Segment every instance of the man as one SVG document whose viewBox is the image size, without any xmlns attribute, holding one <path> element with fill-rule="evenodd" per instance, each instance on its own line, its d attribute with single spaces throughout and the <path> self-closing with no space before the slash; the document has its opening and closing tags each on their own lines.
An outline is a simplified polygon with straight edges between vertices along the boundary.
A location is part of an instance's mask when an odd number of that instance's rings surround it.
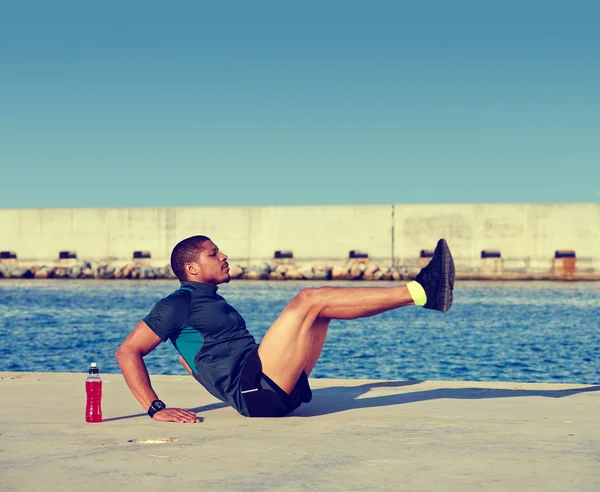
<svg viewBox="0 0 600 492">
<path fill-rule="evenodd" d="M 383 287 L 323 287 L 302 289 L 289 303 L 265 334 L 260 344 L 256 344 L 239 313 L 217 294 L 218 285 L 230 281 L 227 258 L 207 236 L 192 236 L 178 243 L 171 254 L 171 266 L 182 285 L 177 291 L 159 301 L 145 318 L 139 322 L 119 347 L 115 355 L 127 383 L 135 397 L 154 420 L 187 423 L 199 422 L 194 413 L 183 409 L 167 407 L 153 390 L 143 358 L 163 341 L 170 340 L 179 353 L 181 363 L 212 395 L 234 407 L 240 414 L 250 417 L 274 417 L 286 415 L 310 400 L 312 395 L 308 378 L 322 351 L 328 326 L 332 319 L 353 319 L 371 316 L 399 307 L 414 305 L 445 312 L 451 307 L 454 282 L 454 263 L 446 241 L 440 238 L 430 263 L 412 281 L 403 286 Z"/>
</svg>

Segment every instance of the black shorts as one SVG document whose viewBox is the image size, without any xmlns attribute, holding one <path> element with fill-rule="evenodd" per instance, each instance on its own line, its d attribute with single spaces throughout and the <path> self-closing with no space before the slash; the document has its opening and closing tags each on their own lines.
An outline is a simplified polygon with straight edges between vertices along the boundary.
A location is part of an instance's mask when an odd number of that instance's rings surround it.
<svg viewBox="0 0 600 492">
<path fill-rule="evenodd" d="M 249 358 L 243 366 L 240 384 L 242 398 L 246 406 L 246 411 L 239 412 L 248 417 L 279 417 L 287 415 L 296 409 L 303 403 L 311 402 L 312 394 L 306 373 L 303 371 L 290 396 L 262 372 L 262 363 L 256 350 Z"/>
</svg>

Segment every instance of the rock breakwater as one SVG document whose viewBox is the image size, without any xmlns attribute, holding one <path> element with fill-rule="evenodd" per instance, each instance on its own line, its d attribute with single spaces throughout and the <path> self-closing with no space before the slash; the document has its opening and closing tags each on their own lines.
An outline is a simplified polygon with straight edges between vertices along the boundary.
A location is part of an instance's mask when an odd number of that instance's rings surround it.
<svg viewBox="0 0 600 492">
<path fill-rule="evenodd" d="M 405 267 L 393 267 L 381 266 L 374 262 L 355 262 L 351 261 L 343 265 L 332 265 L 323 263 L 313 264 L 286 264 L 267 262 L 256 265 L 243 266 L 235 263 L 230 264 L 230 274 L 232 279 L 260 280 L 322 280 L 402 280 L 410 277 L 411 272 Z M 169 265 L 160 266 L 147 264 L 146 265 L 80 262 L 69 265 L 27 265 L 0 264 L 0 278 L 61 279 L 172 279 L 176 278 Z"/>
<path fill-rule="evenodd" d="M 409 266 L 388 266 L 379 264 L 373 261 L 350 261 L 342 265 L 334 265 L 322 263 L 310 264 L 286 264 L 270 262 L 246 266 L 234 263 L 229 264 L 231 279 L 282 281 L 290 280 L 339 281 L 363 280 L 368 281 L 404 281 L 413 279 L 424 264 Z M 116 280 L 123 279 L 139 280 L 176 279 L 169 265 L 138 264 L 132 263 L 101 263 L 79 262 L 67 265 L 32 265 L 0 263 L 0 279 L 93 279 Z M 457 280 L 487 280 L 560 281 L 600 281 L 600 274 L 588 272 L 579 272 L 566 276 L 557 271 L 540 272 L 533 274 L 522 271 L 493 272 L 481 268 L 458 270 L 456 274 Z"/>
</svg>

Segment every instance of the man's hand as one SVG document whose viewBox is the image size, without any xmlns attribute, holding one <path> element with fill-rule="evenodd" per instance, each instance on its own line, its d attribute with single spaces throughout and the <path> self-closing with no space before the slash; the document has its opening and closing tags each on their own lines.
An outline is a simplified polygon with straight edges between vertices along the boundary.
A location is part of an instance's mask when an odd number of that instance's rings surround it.
<svg viewBox="0 0 600 492">
<path fill-rule="evenodd" d="M 196 416 L 196 414 L 190 411 L 178 408 L 166 408 L 157 412 L 156 412 L 152 418 L 157 421 L 166 422 L 193 423 L 200 423 L 201 419 Z"/>
</svg>

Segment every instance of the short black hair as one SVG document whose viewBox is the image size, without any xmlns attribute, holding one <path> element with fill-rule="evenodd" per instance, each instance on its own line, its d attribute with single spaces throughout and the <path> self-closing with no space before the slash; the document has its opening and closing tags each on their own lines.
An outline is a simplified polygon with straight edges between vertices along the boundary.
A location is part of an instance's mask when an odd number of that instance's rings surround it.
<svg viewBox="0 0 600 492">
<path fill-rule="evenodd" d="M 181 282 L 187 280 L 187 277 L 185 269 L 185 264 L 190 262 L 197 261 L 198 255 L 203 249 L 202 244 L 211 239 L 202 235 L 198 235 L 189 237 L 179 242 L 174 248 L 172 252 L 170 261 L 173 272 Z"/>
</svg>

